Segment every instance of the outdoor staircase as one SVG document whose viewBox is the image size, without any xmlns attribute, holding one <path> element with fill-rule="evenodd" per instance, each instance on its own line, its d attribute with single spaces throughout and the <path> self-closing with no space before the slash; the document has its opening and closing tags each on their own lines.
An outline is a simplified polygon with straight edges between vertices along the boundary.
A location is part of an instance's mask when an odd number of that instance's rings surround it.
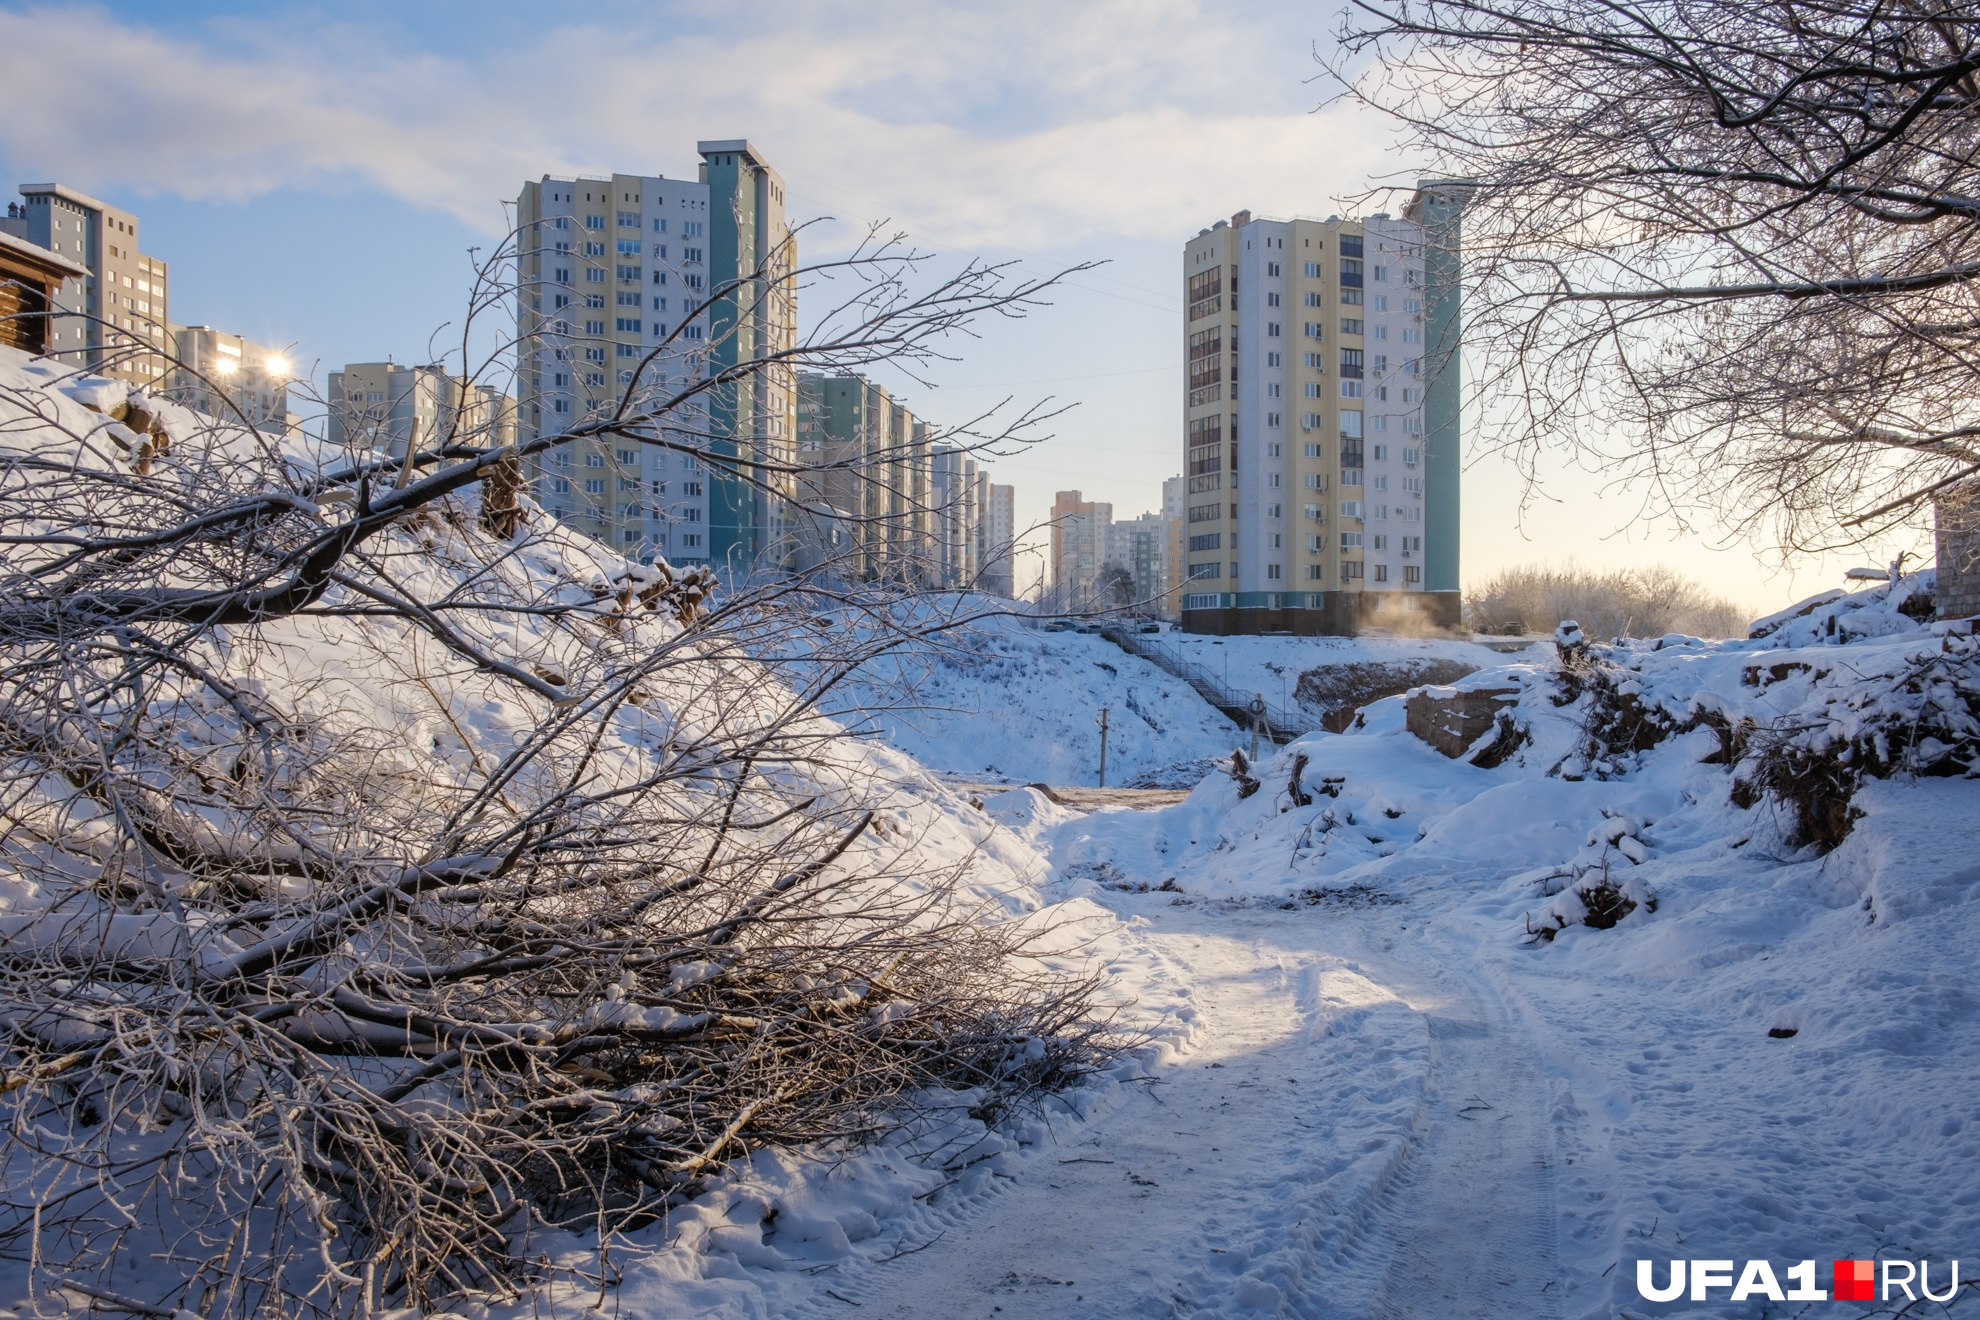
<svg viewBox="0 0 1980 1320">
<path fill-rule="evenodd" d="M 1244 694 L 1228 687 L 1204 668 L 1182 659 L 1178 651 L 1161 645 L 1161 634 L 1141 634 L 1133 625 L 1111 622 L 1101 624 L 1101 635 L 1127 653 L 1146 660 L 1189 684 L 1202 698 L 1248 734 L 1256 722 L 1263 736 L 1275 745 L 1283 745 L 1320 728 L 1319 718 L 1299 709 L 1289 710 L 1266 703 L 1260 693 Z"/>
</svg>

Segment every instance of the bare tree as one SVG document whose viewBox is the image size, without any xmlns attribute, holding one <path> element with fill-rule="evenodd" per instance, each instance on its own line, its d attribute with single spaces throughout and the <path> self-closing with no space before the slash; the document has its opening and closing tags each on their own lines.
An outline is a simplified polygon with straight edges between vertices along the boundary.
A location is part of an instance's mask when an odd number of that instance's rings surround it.
<svg viewBox="0 0 1980 1320">
<path fill-rule="evenodd" d="M 1735 603 L 1712 595 L 1705 587 L 1664 566 L 1602 572 L 1581 568 L 1570 562 L 1564 566 L 1528 565 L 1504 570 L 1467 591 L 1465 604 L 1472 626 L 1482 632 L 1549 631 L 1562 620 L 1576 620 L 1588 636 L 1603 638 L 1627 636 L 1656 637 L 1675 632 L 1711 637 L 1744 636 L 1749 616 Z"/>
<path fill-rule="evenodd" d="M 141 1315 L 350 1315 L 528 1282 L 530 1233 L 547 1223 L 591 1228 L 604 1245 L 680 1203 L 719 1162 L 760 1143 L 857 1141 L 942 1098 L 986 1115 L 1076 1077 L 1115 1047 L 1089 982 L 1038 960 L 1052 940 L 983 888 L 962 834 L 883 777 L 814 706 L 874 653 L 969 615 L 927 612 L 838 648 L 790 645 L 793 632 L 886 604 L 839 590 L 829 566 L 741 585 L 625 559 L 547 520 L 521 484 L 535 459 L 590 436 L 669 448 L 774 487 L 800 465 L 723 444 L 696 405 L 716 390 L 793 363 L 926 362 L 975 316 L 1023 314 L 1045 289 L 976 265 L 916 287 L 918 257 L 885 243 L 822 269 L 760 271 L 709 297 L 782 297 L 800 279 L 851 287 L 835 320 L 797 347 L 662 381 L 636 376 L 613 403 L 561 432 L 502 444 L 471 409 L 399 455 L 255 433 L 38 363 L 7 370 L 0 396 L 0 1047 L 5 1053 L 0 1240 L 34 1282 Z M 497 264 L 483 268 L 469 320 L 513 307 Z M 506 371 L 513 346 L 462 366 L 470 381 Z"/>
<path fill-rule="evenodd" d="M 1749 0 L 1355 0 L 1330 65 L 1348 96 L 1393 116 L 1427 167 L 1470 181 L 1464 230 L 1468 358 L 1480 371 L 1488 438 L 1529 465 L 1546 449 L 1567 448 L 1643 485 L 1651 508 L 1683 515 L 1707 508 L 1802 551 L 1854 543 L 1915 517 L 1937 491 L 1980 471 L 1975 349 L 1980 346 L 1980 26 L 1961 4 L 1844 0 L 1815 4 Z"/>
</svg>

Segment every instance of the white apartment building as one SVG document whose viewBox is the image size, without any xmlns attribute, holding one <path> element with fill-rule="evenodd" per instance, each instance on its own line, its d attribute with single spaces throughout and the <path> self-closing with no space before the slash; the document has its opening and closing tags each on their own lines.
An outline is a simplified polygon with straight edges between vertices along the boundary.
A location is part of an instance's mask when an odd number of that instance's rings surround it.
<svg viewBox="0 0 1980 1320">
<path fill-rule="evenodd" d="M 331 444 L 403 457 L 411 443 L 424 450 L 458 435 L 475 435 L 477 444 L 490 447 L 514 443 L 518 435 L 516 401 L 494 387 L 472 383 L 452 374 L 439 364 L 411 365 L 389 361 L 349 364 L 328 374 L 327 440 Z"/>
<path fill-rule="evenodd" d="M 931 510 L 936 542 L 936 584 L 948 589 L 974 587 L 981 569 L 984 474 L 974 455 L 957 447 L 937 444 L 931 450 Z"/>
<path fill-rule="evenodd" d="M 629 388 L 637 407 L 657 403 L 723 369 L 787 349 L 796 341 L 795 303 L 788 277 L 796 259 L 784 213 L 783 183 L 748 142 L 735 140 L 698 143 L 702 162 L 697 180 L 638 175 L 542 179 L 524 184 L 517 203 L 521 427 L 528 437 L 555 434 L 616 411 Z M 541 502 L 555 515 L 627 554 L 724 565 L 732 576 L 789 556 L 789 477 L 754 464 L 789 465 L 795 458 L 797 394 L 794 372 L 777 366 L 704 393 L 696 403 L 671 410 L 659 439 L 738 460 L 712 463 L 637 438 L 607 437 L 564 444 L 537 465 L 531 481 Z"/>
<path fill-rule="evenodd" d="M 55 318 L 46 350 L 50 356 L 148 386 L 163 386 L 168 367 L 164 354 L 172 349 L 168 311 L 169 274 L 166 264 L 139 251 L 139 220 L 134 214 L 58 183 L 21 184 L 22 203 L 0 222 L 0 230 L 83 266 L 86 271 L 70 315 Z"/>
<path fill-rule="evenodd" d="M 293 368 L 288 353 L 208 326 L 174 326 L 171 335 L 177 362 L 166 384 L 172 399 L 221 420 L 237 423 L 242 417 L 259 430 L 280 432 L 289 426 L 288 392 Z"/>
<path fill-rule="evenodd" d="M 1426 538 L 1456 537 L 1454 501 L 1446 527 L 1427 517 L 1426 393 L 1455 359 L 1454 345 L 1426 344 L 1426 230 L 1410 220 L 1379 213 L 1364 220 L 1262 220 L 1241 212 L 1202 231 L 1185 246 L 1186 347 L 1182 616 L 1191 631 L 1352 633 L 1362 626 L 1420 614 L 1427 623 L 1455 611 L 1456 589 L 1425 594 Z M 1448 443 L 1457 444 L 1454 410 Z M 1454 368 L 1443 385 L 1455 391 Z"/>
</svg>

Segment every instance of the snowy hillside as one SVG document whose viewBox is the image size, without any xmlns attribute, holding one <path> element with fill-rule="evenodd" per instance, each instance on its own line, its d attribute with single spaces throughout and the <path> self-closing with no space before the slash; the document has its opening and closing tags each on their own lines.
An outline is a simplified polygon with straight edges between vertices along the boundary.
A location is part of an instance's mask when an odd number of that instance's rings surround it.
<svg viewBox="0 0 1980 1320">
<path fill-rule="evenodd" d="M 468 446 L 419 468 L 252 435 L 101 380 L 0 354 L 0 636 L 9 664 L 0 719 L 0 1021 L 6 1022 L 9 1138 L 0 1142 L 0 1297 L 53 1313 L 116 1296 L 204 1315 L 264 1315 L 374 1308 L 491 1293 L 550 1241 L 593 1253 L 750 1150 L 847 1141 L 893 1130 L 940 1146 L 1109 1060 L 1074 946 L 1118 938 L 1111 918 L 1080 907 L 1075 937 L 1041 898 L 1035 850 L 931 783 L 913 762 L 810 713 L 777 674 L 742 656 L 750 637 L 789 626 L 775 606 L 702 613 L 702 579 L 627 562 L 521 504 L 513 533 L 493 531 L 475 488 L 503 458 Z"/>
<path fill-rule="evenodd" d="M 1039 629 L 1030 619 L 990 614 L 930 640 L 904 647 L 862 666 L 824 705 L 852 727 L 869 731 L 931 768 L 986 781 L 1090 786 L 1098 779 L 1100 738 L 1097 722 L 1103 706 L 1109 710 L 1108 784 L 1146 781 L 1187 788 L 1202 778 L 1205 758 L 1224 756 L 1246 736 L 1181 680 L 1097 635 Z M 944 610 L 975 615 L 997 607 L 988 597 L 942 600 Z"/>
</svg>

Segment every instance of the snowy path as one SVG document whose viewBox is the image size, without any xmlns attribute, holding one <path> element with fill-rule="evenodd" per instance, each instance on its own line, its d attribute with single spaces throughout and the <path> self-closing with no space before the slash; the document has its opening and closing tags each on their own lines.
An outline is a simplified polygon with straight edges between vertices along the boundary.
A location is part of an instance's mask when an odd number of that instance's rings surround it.
<svg viewBox="0 0 1980 1320">
<path fill-rule="evenodd" d="M 1144 917 L 1148 953 L 1189 990 L 1199 1045 L 1158 1080 L 1024 1161 L 1002 1194 L 960 1210 L 938 1239 L 897 1259 L 834 1271 L 806 1316 L 1545 1316 L 1553 1273 L 1552 1200 L 1540 1080 L 1506 1010 L 1480 981 L 1426 950 L 1405 907 L 1343 912 L 1178 907 L 1122 896 L 1120 904 Z"/>
</svg>

